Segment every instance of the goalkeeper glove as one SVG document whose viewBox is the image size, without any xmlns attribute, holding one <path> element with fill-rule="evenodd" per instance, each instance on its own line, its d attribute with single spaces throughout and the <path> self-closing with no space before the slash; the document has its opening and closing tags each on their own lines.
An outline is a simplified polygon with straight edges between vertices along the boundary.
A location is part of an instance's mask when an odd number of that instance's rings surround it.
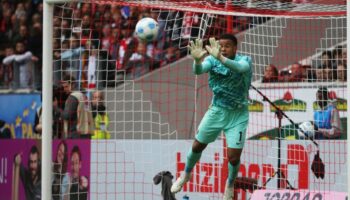
<svg viewBox="0 0 350 200">
<path fill-rule="evenodd" d="M 209 40 L 210 46 L 206 45 L 206 48 L 209 53 L 210 54 L 217 59 L 220 59 L 221 55 L 221 53 L 219 41 L 215 40 L 215 38 L 210 38 Z"/>
<path fill-rule="evenodd" d="M 196 63 L 199 63 L 207 52 L 203 49 L 203 41 L 200 39 L 196 39 L 194 44 L 193 40 L 192 42 L 191 40 L 190 43 L 189 47 L 191 55 L 194 59 Z"/>
</svg>

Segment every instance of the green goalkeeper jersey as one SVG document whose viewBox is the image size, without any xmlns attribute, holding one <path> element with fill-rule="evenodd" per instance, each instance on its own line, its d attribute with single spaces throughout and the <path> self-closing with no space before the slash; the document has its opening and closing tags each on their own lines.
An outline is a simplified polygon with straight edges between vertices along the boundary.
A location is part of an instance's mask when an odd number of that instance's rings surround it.
<svg viewBox="0 0 350 200">
<path fill-rule="evenodd" d="M 248 105 L 248 93 L 251 82 L 252 76 L 252 62 L 250 57 L 237 54 L 233 60 L 238 63 L 247 62 L 250 69 L 241 72 L 230 69 L 224 65 L 218 60 L 211 56 L 207 56 L 203 61 L 202 65 L 210 66 L 209 72 L 209 86 L 213 92 L 212 105 L 221 107 L 229 109 L 234 109 L 238 107 L 236 106 Z"/>
</svg>

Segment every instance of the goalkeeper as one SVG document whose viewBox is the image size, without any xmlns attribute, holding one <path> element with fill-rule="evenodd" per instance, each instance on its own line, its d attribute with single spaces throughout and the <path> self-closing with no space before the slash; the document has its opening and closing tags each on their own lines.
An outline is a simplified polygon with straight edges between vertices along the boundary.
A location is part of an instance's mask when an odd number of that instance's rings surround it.
<svg viewBox="0 0 350 200">
<path fill-rule="evenodd" d="M 171 190 L 174 193 L 179 192 L 184 184 L 190 179 L 192 170 L 200 158 L 203 151 L 209 143 L 214 142 L 220 133 L 224 131 L 227 143 L 228 149 L 227 148 L 229 174 L 227 179 L 224 196 L 224 200 L 231 200 L 233 197 L 233 190 L 234 182 L 240 166 L 240 158 L 244 144 L 249 117 L 248 108 L 248 93 L 252 76 L 252 62 L 250 57 L 236 54 L 237 46 L 237 40 L 235 36 L 230 34 L 225 34 L 220 37 L 218 42 L 214 37 L 209 39 L 210 46 L 207 45 L 204 51 L 202 40 L 198 39 L 195 42 L 191 41 L 189 47 L 191 55 L 194 58 L 193 71 L 197 76 L 204 73 L 209 73 L 209 86 L 213 93 L 212 101 L 198 128 L 198 132 L 191 148 L 188 153 L 186 162 L 185 171 L 173 184 Z M 208 51 L 210 55 L 205 57 Z"/>
</svg>

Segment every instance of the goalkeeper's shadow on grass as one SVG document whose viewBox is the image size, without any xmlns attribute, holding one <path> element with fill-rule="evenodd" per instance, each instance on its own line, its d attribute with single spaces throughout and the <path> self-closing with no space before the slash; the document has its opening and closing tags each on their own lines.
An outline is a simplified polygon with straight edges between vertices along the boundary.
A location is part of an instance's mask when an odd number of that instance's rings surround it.
<svg viewBox="0 0 350 200">
<path fill-rule="evenodd" d="M 251 84 L 251 88 L 255 90 L 257 93 L 263 97 L 263 101 L 267 101 L 270 105 L 276 109 L 276 115 L 278 119 L 278 149 L 277 170 L 266 182 L 261 185 L 263 186 L 258 186 L 258 180 L 253 178 L 243 177 L 237 177 L 235 184 L 235 189 L 240 189 L 252 191 L 252 192 L 257 189 L 263 189 L 271 179 L 278 175 L 277 184 L 277 188 L 281 190 L 281 180 L 286 181 L 287 185 L 287 189 L 291 189 L 293 190 L 297 189 L 292 186 L 286 178 L 281 169 L 281 139 L 282 123 L 283 116 L 306 137 L 305 138 L 311 141 L 317 148 L 317 152 L 314 157 L 311 167 L 311 171 L 312 171 L 316 178 L 324 179 L 325 173 L 325 166 L 320 156 L 319 144 L 311 137 L 310 137 L 292 120 L 277 106 L 265 95 L 262 92 L 252 85 Z"/>
</svg>

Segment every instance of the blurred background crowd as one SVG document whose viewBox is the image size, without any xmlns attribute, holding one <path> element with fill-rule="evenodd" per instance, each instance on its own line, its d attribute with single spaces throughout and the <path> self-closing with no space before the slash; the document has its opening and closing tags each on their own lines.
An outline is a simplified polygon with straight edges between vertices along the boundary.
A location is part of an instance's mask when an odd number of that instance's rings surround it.
<svg viewBox="0 0 350 200">
<path fill-rule="evenodd" d="M 269 64 L 265 69 L 262 81 L 263 83 L 284 82 L 347 82 L 347 50 L 346 46 L 336 46 L 333 50 L 325 51 L 319 56 L 314 60 L 313 65 L 304 65 L 300 63 L 296 62 L 289 66 L 284 68 L 278 67 L 273 64 Z"/>
<path fill-rule="evenodd" d="M 187 54 L 187 48 L 178 48 L 180 43 L 189 42 L 183 39 L 198 35 L 201 15 L 194 13 L 169 12 L 163 13 L 154 12 L 148 8 L 144 8 L 84 3 L 70 3 L 69 6 L 55 6 L 53 23 L 54 29 L 54 83 L 58 85 L 63 76 L 68 74 L 79 81 L 78 88 L 83 88 L 115 86 L 116 80 L 131 79 L 136 78 L 148 72 L 175 61 Z M 2 0 L 0 10 L 0 88 L 15 90 L 20 89 L 41 90 L 42 54 L 42 33 L 43 5 L 42 0 Z M 332 50 L 323 52 L 312 65 L 303 65 L 296 62 L 288 66 L 275 66 L 271 64 L 265 67 L 265 71 L 261 82 L 337 81 L 346 81 L 346 47 L 338 46 Z M 158 21 L 160 28 L 157 41 L 148 43 L 140 42 L 134 35 L 134 29 L 138 20 L 145 17 L 151 17 Z M 249 17 L 234 17 L 232 31 L 238 33 L 248 28 L 249 24 L 261 23 L 265 20 Z M 221 31 L 220 27 L 225 27 L 226 19 L 218 18 L 213 21 L 213 28 L 208 29 L 205 36 L 216 35 Z"/>
</svg>

